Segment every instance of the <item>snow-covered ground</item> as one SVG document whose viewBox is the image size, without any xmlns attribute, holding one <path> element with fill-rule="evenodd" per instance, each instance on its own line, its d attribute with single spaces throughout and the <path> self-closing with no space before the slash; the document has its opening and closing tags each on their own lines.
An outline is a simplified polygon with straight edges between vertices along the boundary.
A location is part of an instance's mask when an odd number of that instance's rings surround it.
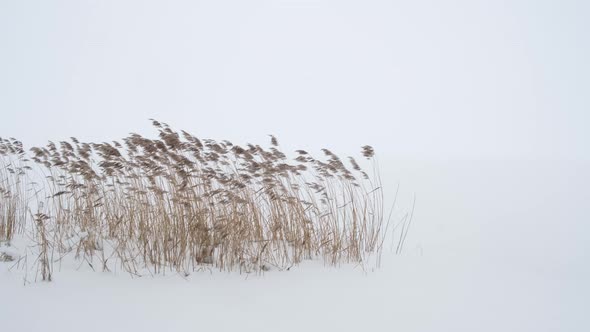
<svg viewBox="0 0 590 332">
<path fill-rule="evenodd" d="M 261 276 L 207 271 L 193 273 L 187 278 L 175 275 L 131 279 L 127 274 L 102 273 L 66 268 L 56 272 L 52 283 L 31 283 L 23 286 L 24 270 L 7 268 L 13 263 L 0 263 L 0 325 L 3 331 L 179 331 L 191 330 L 224 331 L 528 331 L 590 331 L 590 320 L 587 316 L 590 294 L 590 246 L 588 239 L 590 212 L 590 164 L 583 162 L 504 161 L 452 162 L 389 161 L 381 164 L 385 182 L 390 188 L 400 181 L 399 214 L 408 209 L 415 191 L 417 199 L 414 221 L 404 253 L 396 256 L 386 251 L 380 269 L 364 271 L 359 266 L 325 267 L 319 262 L 308 262 L 288 271 L 270 271 Z"/>
</svg>

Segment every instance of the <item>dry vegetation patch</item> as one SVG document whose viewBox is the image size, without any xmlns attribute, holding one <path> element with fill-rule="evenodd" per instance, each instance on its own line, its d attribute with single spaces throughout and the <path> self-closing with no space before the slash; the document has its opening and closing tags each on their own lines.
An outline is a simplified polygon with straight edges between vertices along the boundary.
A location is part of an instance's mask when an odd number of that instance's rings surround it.
<svg viewBox="0 0 590 332">
<path fill-rule="evenodd" d="M 137 275 L 147 268 L 152 274 L 170 270 L 185 273 L 206 265 L 223 270 L 264 271 L 274 268 L 285 269 L 306 259 L 321 258 L 329 264 L 364 261 L 368 254 L 380 254 L 389 225 L 383 213 L 383 193 L 378 172 L 374 167 L 370 177 L 351 156 L 344 161 L 325 148 L 322 158 L 316 158 L 306 151 L 296 150 L 294 159 L 290 159 L 280 150 L 278 140 L 272 136 L 270 148 L 249 144 L 242 146 L 229 142 L 198 138 L 184 131 L 178 132 L 162 122 L 152 121 L 160 137 L 153 139 L 131 134 L 120 142 L 85 143 L 75 139 L 33 148 L 27 153 L 16 139 L 0 139 L 0 239 L 9 240 L 16 234 L 27 232 L 37 245 L 39 271 L 44 279 L 51 279 L 52 265 L 67 254 L 73 254 L 96 269 L 109 270 L 115 266 Z M 371 161 L 375 153 L 370 146 L 363 146 L 362 155 Z"/>
</svg>

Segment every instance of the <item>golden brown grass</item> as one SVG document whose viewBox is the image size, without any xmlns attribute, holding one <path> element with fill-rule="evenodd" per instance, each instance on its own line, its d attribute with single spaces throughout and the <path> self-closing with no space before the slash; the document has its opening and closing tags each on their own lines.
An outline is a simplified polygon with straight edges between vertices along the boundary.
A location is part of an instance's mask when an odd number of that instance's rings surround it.
<svg viewBox="0 0 590 332">
<path fill-rule="evenodd" d="M 44 279 L 50 280 L 54 258 L 72 253 L 95 269 L 107 270 L 121 268 L 133 274 L 173 271 L 185 273 L 208 265 L 222 270 L 265 271 L 272 268 L 285 269 L 306 259 L 320 258 L 333 265 L 345 262 L 362 262 L 371 254 L 380 254 L 388 225 L 383 213 L 383 193 L 378 172 L 369 176 L 351 156 L 348 161 L 351 169 L 334 153 L 324 148 L 321 160 L 299 149 L 292 163 L 280 149 L 278 140 L 272 135 L 270 148 L 249 144 L 241 147 L 230 142 L 198 138 L 184 131 L 177 132 L 164 123 L 152 121 L 160 137 L 152 140 L 133 133 L 120 142 L 84 143 L 75 139 L 32 149 L 29 162 L 21 145 L 17 140 L 0 140 L 0 239 L 9 239 L 29 226 L 38 244 L 40 273 Z M 363 146 L 362 155 L 371 160 L 375 151 L 369 146 Z M 44 178 L 41 184 L 30 183 L 35 176 Z"/>
<path fill-rule="evenodd" d="M 25 187 L 26 183 L 25 176 L 30 167 L 26 164 L 25 153 L 21 142 L 14 139 L 4 139 L 0 138 L 0 241 L 9 241 L 17 233 L 21 233 L 25 224 L 26 212 Z"/>
</svg>

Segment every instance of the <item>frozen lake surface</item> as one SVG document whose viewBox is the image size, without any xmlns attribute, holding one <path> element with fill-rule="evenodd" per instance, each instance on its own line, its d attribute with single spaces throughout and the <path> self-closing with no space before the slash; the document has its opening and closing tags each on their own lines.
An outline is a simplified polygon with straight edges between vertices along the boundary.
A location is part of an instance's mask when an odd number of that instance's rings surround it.
<svg viewBox="0 0 590 332">
<path fill-rule="evenodd" d="M 206 330 L 287 331 L 317 330 L 350 331 L 369 330 L 438 331 L 587 331 L 590 327 L 587 310 L 590 293 L 589 245 L 587 241 L 589 227 L 590 169 L 585 162 L 387 162 L 381 166 L 385 184 L 391 189 L 400 181 L 399 203 L 395 215 L 400 215 L 410 208 L 414 191 L 417 198 L 414 220 L 404 253 L 396 256 L 389 251 L 384 253 L 382 267 L 373 271 L 350 265 L 337 268 L 324 267 L 320 262 L 307 262 L 289 271 L 271 271 L 261 275 L 214 272 L 195 272 L 186 279 L 176 275 L 131 279 L 127 274 L 97 273 L 65 267 L 54 275 L 55 282 L 23 284 L 23 270 L 8 271 L 9 263 L 0 263 L 0 319 L 6 331 L 125 331 Z"/>
</svg>

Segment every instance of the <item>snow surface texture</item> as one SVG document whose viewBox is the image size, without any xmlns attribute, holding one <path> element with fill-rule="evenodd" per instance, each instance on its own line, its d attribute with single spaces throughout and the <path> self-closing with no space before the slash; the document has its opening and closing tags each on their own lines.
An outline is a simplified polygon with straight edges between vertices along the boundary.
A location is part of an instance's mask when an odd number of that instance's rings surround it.
<svg viewBox="0 0 590 332">
<path fill-rule="evenodd" d="M 55 282 L 23 284 L 24 272 L 18 269 L 8 270 L 15 262 L 0 263 L 0 320 L 4 331 L 151 331 L 207 329 L 217 331 L 299 331 L 306 330 L 331 331 L 390 330 L 417 331 L 588 331 L 590 323 L 586 313 L 590 296 L 587 234 L 590 209 L 586 201 L 590 195 L 590 169 L 588 163 L 527 163 L 523 162 L 405 163 L 398 162 L 382 166 L 386 180 L 392 184 L 402 178 L 399 213 L 410 204 L 413 196 L 403 189 L 410 188 L 418 194 L 415 217 L 405 253 L 398 256 L 385 252 L 381 269 L 364 272 L 359 266 L 325 267 L 319 262 L 307 262 L 289 271 L 272 271 L 259 275 L 198 271 L 186 278 L 176 275 L 130 279 L 129 275 L 93 272 L 83 269 L 64 268 L 54 274 Z"/>
</svg>

